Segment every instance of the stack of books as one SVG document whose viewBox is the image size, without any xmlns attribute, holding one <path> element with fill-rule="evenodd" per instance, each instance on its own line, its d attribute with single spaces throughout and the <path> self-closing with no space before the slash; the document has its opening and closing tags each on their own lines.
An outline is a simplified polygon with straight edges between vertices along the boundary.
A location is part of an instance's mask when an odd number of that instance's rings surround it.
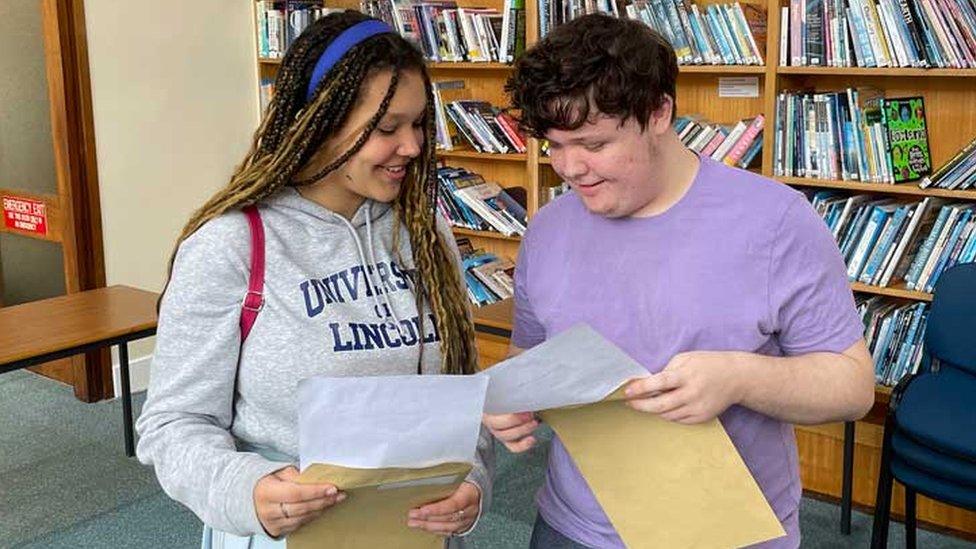
<svg viewBox="0 0 976 549">
<path fill-rule="evenodd" d="M 455 1 L 417 2 L 406 0 L 362 0 L 361 11 L 386 22 L 403 36 L 418 46 L 429 60 L 437 62 L 497 62 L 510 63 L 525 50 L 525 13 L 524 0 L 504 0 L 502 11 L 485 8 L 459 7 Z"/>
<path fill-rule="evenodd" d="M 519 130 L 517 123 L 508 113 L 484 101 L 474 100 L 463 100 L 444 102 L 441 96 L 442 86 L 453 84 L 440 82 L 435 84 L 435 107 L 436 137 L 438 149 L 451 151 L 463 143 L 478 152 L 487 153 L 526 153 L 526 138 Z"/>
<path fill-rule="evenodd" d="M 919 184 L 920 188 L 937 188 L 955 190 L 967 190 L 976 188 L 976 137 L 950 160 L 930 176 L 923 178 Z"/>
<path fill-rule="evenodd" d="M 954 203 L 942 205 L 931 229 L 919 243 L 918 250 L 905 277 L 906 286 L 910 289 L 931 293 L 941 274 L 958 263 L 970 263 L 976 260 L 976 208 L 976 204 L 971 203 Z"/>
<path fill-rule="evenodd" d="M 976 4 L 971 0 L 790 0 L 789 5 L 781 7 L 780 65 L 803 66 L 866 67 L 976 68 Z"/>
<path fill-rule="evenodd" d="M 905 375 L 917 372 L 921 362 L 923 351 L 923 336 L 929 309 L 928 304 L 921 302 L 906 304 L 881 296 L 867 296 L 859 295 L 856 299 L 857 307 L 865 326 L 865 340 L 873 358 L 877 383 L 888 386 L 896 385 Z"/>
<path fill-rule="evenodd" d="M 742 65 L 763 65 L 765 56 L 766 28 L 766 13 L 762 5 L 747 3 L 707 3 L 701 8 L 694 2 L 682 0 L 629 0 L 626 9 L 627 17 L 641 21 L 661 34 L 673 45 L 679 64 Z"/>
<path fill-rule="evenodd" d="M 891 184 L 918 180 L 932 171 L 925 117 L 924 99 L 920 97 L 885 98 L 880 90 L 864 87 L 835 92 L 810 93 L 806 92 L 786 92 L 778 94 L 775 127 L 774 175 L 779 176 L 886 183 Z"/>
<path fill-rule="evenodd" d="M 511 260 L 480 249 L 475 249 L 468 238 L 457 238 L 458 247 L 461 254 L 468 298 L 476 306 L 486 305 L 510 298 L 514 295 L 514 264 Z"/>
<path fill-rule="evenodd" d="M 283 57 L 291 43 L 314 21 L 330 13 L 341 10 L 324 7 L 323 0 L 257 0 L 256 5 L 256 22 L 258 50 L 260 58 L 275 59 Z"/>
<path fill-rule="evenodd" d="M 508 236 L 519 236 L 524 234 L 527 224 L 527 216 L 525 208 L 495 182 L 487 181 L 480 175 L 462 168 L 450 167 L 441 167 L 437 172 L 439 188 L 437 204 L 439 212 L 454 226 L 476 230 L 495 231 Z"/>
<path fill-rule="evenodd" d="M 866 284 L 883 287 L 901 280 L 909 290 L 931 292 L 941 273 L 958 263 L 968 263 L 976 260 L 976 203 L 946 203 L 945 199 L 928 197 L 920 201 L 908 202 L 862 194 L 850 195 L 834 191 L 810 191 L 813 206 L 823 218 L 837 240 L 848 268 L 848 279 Z"/>
<path fill-rule="evenodd" d="M 674 128 L 679 138 L 688 148 L 702 155 L 735 167 L 746 168 L 761 157 L 760 153 L 763 140 L 762 132 L 765 118 L 760 114 L 755 117 L 739 121 L 733 125 L 717 124 L 699 116 L 683 116 L 675 119 Z"/>
</svg>

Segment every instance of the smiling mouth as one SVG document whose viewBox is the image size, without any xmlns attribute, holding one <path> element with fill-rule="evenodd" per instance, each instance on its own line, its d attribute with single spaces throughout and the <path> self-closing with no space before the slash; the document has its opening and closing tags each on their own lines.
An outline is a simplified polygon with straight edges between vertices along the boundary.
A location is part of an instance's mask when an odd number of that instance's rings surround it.
<svg viewBox="0 0 976 549">
<path fill-rule="evenodd" d="M 604 181 L 605 180 L 601 180 L 596 182 L 588 184 L 577 184 L 577 187 L 584 189 L 587 189 L 595 187 L 603 183 Z"/>
</svg>

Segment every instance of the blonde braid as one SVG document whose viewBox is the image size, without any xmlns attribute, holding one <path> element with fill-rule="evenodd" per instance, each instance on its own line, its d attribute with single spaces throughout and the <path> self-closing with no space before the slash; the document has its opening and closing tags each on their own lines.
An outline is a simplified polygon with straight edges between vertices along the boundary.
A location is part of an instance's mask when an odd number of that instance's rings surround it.
<svg viewBox="0 0 976 549">
<path fill-rule="evenodd" d="M 427 93 L 427 110 L 424 153 L 413 169 L 414 184 L 410 185 L 399 197 L 398 209 L 408 230 L 416 269 L 421 287 L 417 290 L 429 301 L 440 337 L 442 350 L 441 371 L 445 374 L 473 374 L 477 369 L 477 355 L 474 330 L 469 314 L 466 296 L 453 254 L 436 227 L 436 183 L 434 154 L 433 99 L 429 79 L 424 74 Z"/>
</svg>

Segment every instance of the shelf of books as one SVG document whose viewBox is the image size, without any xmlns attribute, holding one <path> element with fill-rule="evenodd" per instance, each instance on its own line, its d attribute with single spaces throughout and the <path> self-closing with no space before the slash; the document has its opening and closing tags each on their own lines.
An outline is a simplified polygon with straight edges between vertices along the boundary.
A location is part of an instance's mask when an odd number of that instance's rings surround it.
<svg viewBox="0 0 976 549">
<path fill-rule="evenodd" d="M 950 69 L 900 68 L 841 67 L 795 66 L 787 67 L 777 67 L 776 72 L 782 75 L 839 76 L 910 77 L 923 77 L 927 78 L 940 77 L 955 77 L 972 78 L 973 69 Z"/>
<path fill-rule="evenodd" d="M 505 316 L 510 314 L 511 274 L 524 226 L 540 207 L 566 190 L 540 142 L 519 134 L 508 111 L 504 87 L 514 57 L 569 17 L 595 11 L 637 19 L 662 33 L 674 46 L 679 60 L 676 130 L 688 147 L 730 165 L 758 172 L 803 191 L 834 234 L 843 256 L 876 367 L 878 408 L 871 417 L 881 418 L 892 385 L 918 365 L 927 310 L 937 278 L 953 264 L 976 260 L 976 113 L 976 0 L 776 0 L 736 2 L 681 0 L 471 0 L 427 2 L 420 0 L 343 0 L 328 7 L 360 9 L 388 21 L 425 51 L 436 90 L 442 214 L 452 220 L 465 262 L 470 297 L 497 327 L 506 327 Z M 262 95 L 268 97 L 280 56 L 294 31 L 283 22 L 313 20 L 322 2 L 255 1 Z M 843 426 L 797 427 L 805 489 L 839 497 Z M 860 504 L 872 505 L 882 432 L 876 425 L 860 424 L 853 499 Z M 971 534 L 976 533 L 976 515 L 923 500 L 918 505 L 919 519 Z"/>
</svg>

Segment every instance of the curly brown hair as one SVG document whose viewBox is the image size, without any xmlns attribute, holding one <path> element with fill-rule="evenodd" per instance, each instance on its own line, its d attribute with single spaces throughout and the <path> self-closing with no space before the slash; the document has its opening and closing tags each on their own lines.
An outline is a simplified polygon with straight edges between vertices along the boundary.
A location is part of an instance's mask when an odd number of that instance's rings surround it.
<svg viewBox="0 0 976 549">
<path fill-rule="evenodd" d="M 505 88 L 516 108 L 521 109 L 520 124 L 527 133 L 542 138 L 549 129 L 576 130 L 585 123 L 594 107 L 601 113 L 621 118 L 622 123 L 633 117 L 644 131 L 651 113 L 662 106 L 666 96 L 674 102 L 678 69 L 676 56 L 671 45 L 663 36 L 640 22 L 591 13 L 558 27 L 539 43 L 520 57 Z M 674 105 L 670 116 L 674 120 Z"/>
</svg>

